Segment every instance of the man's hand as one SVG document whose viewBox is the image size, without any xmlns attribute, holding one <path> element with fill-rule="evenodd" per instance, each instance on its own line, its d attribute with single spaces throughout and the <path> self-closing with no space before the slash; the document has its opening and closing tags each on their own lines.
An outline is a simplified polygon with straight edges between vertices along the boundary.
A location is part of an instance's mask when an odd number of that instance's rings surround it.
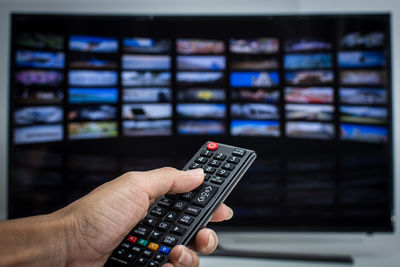
<svg viewBox="0 0 400 267">
<path fill-rule="evenodd" d="M 73 266 L 102 266 L 113 251 L 134 226 L 145 216 L 150 205 L 160 196 L 167 193 L 183 193 L 193 190 L 203 182 L 204 176 L 203 170 L 199 169 L 187 171 L 181 171 L 171 168 L 163 168 L 146 172 L 130 172 L 99 187 L 89 194 L 66 207 L 54 213 L 52 216 L 63 219 L 66 250 L 59 255 L 66 255 L 66 264 Z M 173 248 L 170 254 L 170 263 L 165 264 L 164 267 L 199 266 L 199 258 L 193 251 L 180 245 Z M 218 242 L 215 232 L 209 229 L 203 229 L 197 234 L 193 248 L 201 253 L 210 253 L 214 251 Z M 223 221 L 232 217 L 232 210 L 225 205 L 221 205 L 214 214 L 212 221 Z"/>
</svg>

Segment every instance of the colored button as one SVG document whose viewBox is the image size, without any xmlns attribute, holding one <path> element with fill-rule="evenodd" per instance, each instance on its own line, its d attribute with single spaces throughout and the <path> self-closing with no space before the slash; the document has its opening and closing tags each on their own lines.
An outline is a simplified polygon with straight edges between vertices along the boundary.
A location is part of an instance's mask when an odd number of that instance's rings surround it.
<svg viewBox="0 0 400 267">
<path fill-rule="evenodd" d="M 218 148 L 218 144 L 214 142 L 211 142 L 207 144 L 207 149 L 211 151 L 216 151 Z"/>
<path fill-rule="evenodd" d="M 133 244 L 137 242 L 138 238 L 134 236 L 130 235 L 129 235 L 126 240 Z"/>
<path fill-rule="evenodd" d="M 157 250 L 159 247 L 159 245 L 155 243 L 151 242 L 153 243 L 150 243 L 148 247 L 150 250 L 157 251 Z"/>
<path fill-rule="evenodd" d="M 139 241 L 137 242 L 139 245 L 146 246 L 148 245 L 148 241 L 143 239 L 139 239 Z"/>
<path fill-rule="evenodd" d="M 161 253 L 165 255 L 167 255 L 170 251 L 171 249 L 170 248 L 165 246 L 161 246 L 160 250 L 158 251 Z"/>
</svg>

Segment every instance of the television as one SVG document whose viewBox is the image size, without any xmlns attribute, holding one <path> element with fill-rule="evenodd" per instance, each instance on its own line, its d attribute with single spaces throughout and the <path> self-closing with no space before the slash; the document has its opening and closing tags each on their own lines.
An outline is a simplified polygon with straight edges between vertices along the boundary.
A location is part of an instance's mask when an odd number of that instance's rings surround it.
<svg viewBox="0 0 400 267">
<path fill-rule="evenodd" d="M 224 231 L 291 231 L 386 232 L 393 231 L 393 152 L 392 93 L 390 15 L 380 14 L 253 16 L 124 16 L 12 14 L 10 70 L 9 165 L 9 217 L 13 218 L 51 212 L 77 199 L 101 184 L 131 170 L 147 170 L 164 166 L 182 167 L 202 143 L 210 140 L 255 150 L 259 157 L 226 201 L 236 214 L 231 221 L 211 226 Z"/>
</svg>

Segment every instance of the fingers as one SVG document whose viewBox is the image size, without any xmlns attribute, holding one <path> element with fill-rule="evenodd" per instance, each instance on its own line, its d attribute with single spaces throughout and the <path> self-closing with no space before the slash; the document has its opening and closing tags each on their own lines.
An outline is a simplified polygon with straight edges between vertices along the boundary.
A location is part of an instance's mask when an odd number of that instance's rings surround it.
<svg viewBox="0 0 400 267">
<path fill-rule="evenodd" d="M 197 233 L 194 243 L 194 248 L 201 253 L 205 254 L 209 254 L 213 252 L 216 248 L 218 244 L 218 238 L 216 234 L 213 230 L 206 228 L 204 228 Z"/>
<path fill-rule="evenodd" d="M 199 265 L 199 259 L 197 255 L 191 250 L 182 245 L 178 245 L 171 250 L 170 257 L 170 261 L 171 263 L 164 264 L 163 267 L 198 267 Z"/>
<path fill-rule="evenodd" d="M 232 209 L 225 205 L 226 204 L 221 204 L 214 213 L 210 221 L 213 222 L 220 222 L 222 221 L 231 219 L 233 217 L 233 213 Z"/>
<path fill-rule="evenodd" d="M 157 198 L 162 195 L 168 193 L 182 193 L 190 191 L 196 188 L 203 182 L 204 178 L 204 173 L 202 169 L 197 169 L 185 171 L 181 171 L 170 167 L 162 168 L 150 171 L 142 172 L 132 172 L 125 175 L 126 179 L 128 179 L 130 183 L 132 183 L 137 186 L 146 193 L 149 197 L 149 199 Z"/>
</svg>

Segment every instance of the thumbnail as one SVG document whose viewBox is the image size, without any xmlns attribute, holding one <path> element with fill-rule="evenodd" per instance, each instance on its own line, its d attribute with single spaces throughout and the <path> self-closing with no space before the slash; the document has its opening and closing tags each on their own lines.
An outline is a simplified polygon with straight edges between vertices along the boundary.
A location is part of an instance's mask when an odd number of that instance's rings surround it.
<svg viewBox="0 0 400 267">
<path fill-rule="evenodd" d="M 117 72 L 113 71 L 101 71 L 81 70 L 73 70 L 69 72 L 69 85 L 72 86 L 113 86 L 117 85 L 118 81 L 118 76 Z"/>
<path fill-rule="evenodd" d="M 356 104 L 377 105 L 387 104 L 387 93 L 384 89 L 360 88 L 340 88 L 339 95 L 340 93 L 340 99 L 341 103 L 350 104 Z"/>
<path fill-rule="evenodd" d="M 35 106 L 37 107 L 30 107 L 16 108 L 14 115 L 14 121 L 16 125 L 35 124 L 54 123 L 63 121 L 63 111 L 62 107 L 54 106 L 39 106 L 41 107 Z"/>
<path fill-rule="evenodd" d="M 286 42 L 285 47 L 285 51 L 288 52 L 298 52 L 313 51 L 324 50 L 328 50 L 332 49 L 332 45 L 330 42 L 323 40 L 319 38 L 314 38 L 310 37 L 308 38 L 304 38 L 297 40 L 291 40 Z"/>
<path fill-rule="evenodd" d="M 148 72 L 127 71 L 123 71 L 122 74 L 122 85 L 125 86 L 170 86 L 171 74 L 170 72 L 154 72 L 146 71 Z"/>
<path fill-rule="evenodd" d="M 364 33 L 357 32 L 353 32 L 345 35 L 340 41 L 340 46 L 341 48 L 350 49 L 373 48 L 382 47 L 384 44 L 385 38 L 384 33 L 380 32 L 371 32 L 366 34 Z"/>
<path fill-rule="evenodd" d="M 341 132 L 341 140 L 351 140 L 356 141 L 367 142 L 384 143 L 388 142 L 388 130 L 386 127 L 378 126 L 372 126 L 352 124 L 340 124 Z"/>
<path fill-rule="evenodd" d="M 53 68 L 57 69 L 64 68 L 65 64 L 65 56 L 63 52 L 48 52 L 34 51 L 18 50 L 16 53 L 16 65 L 19 67 L 42 68 Z"/>
<path fill-rule="evenodd" d="M 118 99 L 118 88 L 69 88 L 69 104 L 80 104 L 101 103 L 117 103 Z"/>
<path fill-rule="evenodd" d="M 141 53 L 169 53 L 171 50 L 171 41 L 167 40 L 159 39 L 144 38 L 138 37 L 134 37 L 132 38 L 125 38 L 123 39 L 124 51 L 126 52 Z"/>
<path fill-rule="evenodd" d="M 166 70 L 170 69 L 171 65 L 171 61 L 170 56 L 164 55 L 123 55 L 122 58 L 122 68 L 124 69 L 139 70 Z"/>
<path fill-rule="evenodd" d="M 61 72 L 56 71 L 34 70 L 21 70 L 16 72 L 16 79 L 17 83 L 26 86 L 59 86 L 63 81 L 63 73 Z"/>
<path fill-rule="evenodd" d="M 122 98 L 124 102 L 170 102 L 172 98 L 172 93 L 170 88 L 130 88 L 128 89 L 123 89 L 123 93 Z"/>
<path fill-rule="evenodd" d="M 199 119 L 197 118 L 210 119 L 221 119 L 225 117 L 226 112 L 226 108 L 225 104 L 177 104 L 177 113 L 180 118 L 194 118 Z"/>
<path fill-rule="evenodd" d="M 269 136 L 280 137 L 280 126 L 279 121 L 272 121 L 252 120 L 231 120 L 231 134 L 234 136 Z"/>
<path fill-rule="evenodd" d="M 340 119 L 342 122 L 359 123 L 363 123 L 382 124 L 387 122 L 387 108 L 376 107 L 356 106 L 340 106 Z"/>
<path fill-rule="evenodd" d="M 38 49 L 43 49 L 62 50 L 64 47 L 64 36 L 55 34 L 33 33 L 22 33 L 17 36 L 17 38 L 16 42 L 18 46 L 29 48 Z"/>
<path fill-rule="evenodd" d="M 178 85 L 183 86 L 222 86 L 224 83 L 224 73 L 222 72 L 177 72 L 177 77 L 176 77 Z"/>
<path fill-rule="evenodd" d="M 118 38 L 108 37 L 91 36 L 77 35 L 71 35 L 69 41 L 69 48 L 71 51 L 90 52 L 113 53 L 118 51 Z"/>
<path fill-rule="evenodd" d="M 334 107 L 330 105 L 314 105 L 294 104 L 288 104 L 285 106 L 286 112 L 286 118 L 289 120 L 315 120 L 328 121 L 333 120 L 334 114 Z"/>
<path fill-rule="evenodd" d="M 250 58 L 246 58 L 242 59 L 234 58 L 235 59 L 231 59 L 230 66 L 231 69 L 236 70 L 260 70 L 275 69 L 279 68 L 279 64 L 278 59 L 274 58 L 263 59 L 255 58 L 254 59 Z"/>
<path fill-rule="evenodd" d="M 172 104 L 124 104 L 122 108 L 122 115 L 123 119 L 132 120 L 157 120 L 168 119 L 172 117 Z"/>
<path fill-rule="evenodd" d="M 279 114 L 278 107 L 274 105 L 264 104 L 251 104 L 245 103 L 247 104 L 232 104 L 231 107 L 231 116 L 235 118 L 250 119 L 255 119 L 274 120 L 278 120 L 279 118 Z"/>
<path fill-rule="evenodd" d="M 332 103 L 334 98 L 334 93 L 333 88 L 329 87 L 307 87 L 303 88 L 299 87 L 285 87 L 285 102 L 302 103 L 320 104 L 327 103 Z"/>
<path fill-rule="evenodd" d="M 265 72 L 232 72 L 230 76 L 230 80 L 232 88 L 233 87 L 271 87 L 279 85 L 279 73 L 277 72 L 269 72 L 263 71 Z"/>
<path fill-rule="evenodd" d="M 93 139 L 104 138 L 117 137 L 118 135 L 117 122 L 75 122 L 68 124 L 68 136 L 70 140 L 81 139 Z"/>
<path fill-rule="evenodd" d="M 109 105 L 93 105 L 89 106 L 73 106 L 69 109 L 68 114 L 68 120 L 71 121 L 89 121 L 110 120 L 115 120 L 116 118 L 117 113 L 117 109 L 115 106 Z"/>
<path fill-rule="evenodd" d="M 163 136 L 172 135 L 172 120 L 155 120 L 153 121 L 123 121 L 123 135 L 126 136 Z"/>
<path fill-rule="evenodd" d="M 215 40 L 193 39 L 177 39 L 176 44 L 176 52 L 182 54 L 219 54 L 224 53 L 225 49 L 225 46 L 223 41 Z"/>
<path fill-rule="evenodd" d="M 269 89 L 253 88 L 243 88 L 239 89 L 233 90 L 231 92 L 231 98 L 234 100 L 238 101 L 257 102 L 272 103 L 276 103 L 279 101 L 280 95 L 280 91 L 276 89 L 274 90 Z"/>
<path fill-rule="evenodd" d="M 60 123 L 60 125 L 44 125 L 36 126 L 16 127 L 14 130 L 14 144 L 21 144 L 40 143 L 47 142 L 62 141 L 63 137 L 63 127 Z"/>
<path fill-rule="evenodd" d="M 186 89 L 182 89 L 177 92 L 177 99 L 180 101 L 184 101 L 191 102 L 189 101 L 202 102 L 211 102 L 224 101 L 225 99 L 225 90 L 223 89 L 218 89 L 198 88 L 190 88 Z"/>
<path fill-rule="evenodd" d="M 378 67 L 385 67 L 385 55 L 384 51 L 343 51 L 338 53 L 338 66 L 341 68 L 357 68 Z"/>
<path fill-rule="evenodd" d="M 340 82 L 344 85 L 361 85 L 380 86 L 384 84 L 385 84 L 385 72 L 376 70 L 347 70 L 345 71 L 341 71 L 340 74 Z"/>
<path fill-rule="evenodd" d="M 300 138 L 323 139 L 333 139 L 335 135 L 334 125 L 329 123 L 311 122 L 286 122 L 286 135 L 289 137 Z"/>
<path fill-rule="evenodd" d="M 182 70 L 211 70 L 216 71 L 225 69 L 225 57 L 223 56 L 177 56 L 177 69 Z"/>
<path fill-rule="evenodd" d="M 62 102 L 64 98 L 64 94 L 63 90 L 59 89 L 42 89 L 22 88 L 18 88 L 16 91 L 15 96 L 16 102 L 20 104 L 51 104 L 60 103 Z"/>
<path fill-rule="evenodd" d="M 289 54 L 284 56 L 284 68 L 287 69 L 320 69 L 331 68 L 332 66 L 332 55 L 327 53 L 323 53 L 319 54 Z"/>
<path fill-rule="evenodd" d="M 287 83 L 293 85 L 312 85 L 317 84 L 315 85 L 324 84 L 328 84 L 332 83 L 334 78 L 334 74 L 333 71 L 325 70 L 311 70 L 309 71 L 298 71 L 286 72 L 285 76 L 286 82 Z"/>
<path fill-rule="evenodd" d="M 69 66 L 70 68 L 79 69 L 116 69 L 118 65 L 117 61 L 114 59 L 106 55 L 102 54 L 98 55 L 99 54 L 79 54 L 75 53 L 70 55 L 70 61 Z"/>
<path fill-rule="evenodd" d="M 180 120 L 178 123 L 177 130 L 179 135 L 221 135 L 225 133 L 225 128 L 224 123 L 223 121 L 205 120 Z"/>
<path fill-rule="evenodd" d="M 231 39 L 230 42 L 230 53 L 245 54 L 264 54 L 277 53 L 279 50 L 279 42 L 278 38 L 260 38 L 256 39 Z"/>
</svg>

